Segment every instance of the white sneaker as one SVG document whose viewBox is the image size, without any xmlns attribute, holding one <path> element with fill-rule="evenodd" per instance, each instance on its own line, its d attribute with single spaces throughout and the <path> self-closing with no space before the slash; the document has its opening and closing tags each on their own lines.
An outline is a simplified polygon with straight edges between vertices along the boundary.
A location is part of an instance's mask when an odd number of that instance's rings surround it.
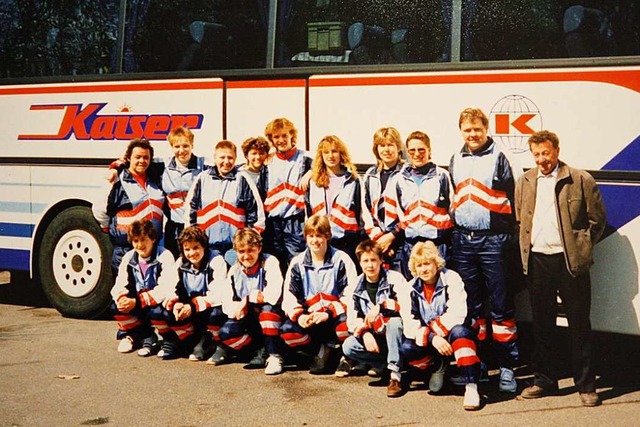
<svg viewBox="0 0 640 427">
<path fill-rule="evenodd" d="M 463 402 L 463 409 L 471 411 L 480 409 L 480 398 L 479 394 L 477 390 L 477 383 L 465 384 L 465 392 Z"/>
<path fill-rule="evenodd" d="M 500 371 L 499 390 L 500 392 L 517 393 L 517 383 L 512 369 L 500 367 Z"/>
<path fill-rule="evenodd" d="M 283 373 L 283 364 L 281 356 L 272 354 L 266 359 L 265 375 L 275 375 Z"/>
<path fill-rule="evenodd" d="M 125 336 L 122 340 L 120 340 L 118 345 L 117 350 L 120 353 L 129 353 L 133 351 L 134 349 L 134 342 L 133 338 L 129 336 Z"/>
</svg>

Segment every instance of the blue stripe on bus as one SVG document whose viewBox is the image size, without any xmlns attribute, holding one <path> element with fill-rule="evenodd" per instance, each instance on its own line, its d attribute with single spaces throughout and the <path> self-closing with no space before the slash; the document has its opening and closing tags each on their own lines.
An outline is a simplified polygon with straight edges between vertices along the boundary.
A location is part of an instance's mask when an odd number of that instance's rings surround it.
<svg viewBox="0 0 640 427">
<path fill-rule="evenodd" d="M 20 237 L 31 238 L 32 236 L 34 226 L 31 224 L 22 224 L 12 223 L 0 222 L 0 236 L 5 237 Z"/>
<path fill-rule="evenodd" d="M 640 185 L 607 185 L 600 184 L 599 187 L 606 207 L 607 221 L 608 225 L 615 229 L 619 229 L 640 215 Z"/>
<path fill-rule="evenodd" d="M 635 171 L 640 170 L 640 134 L 628 145 L 600 169 L 605 170 Z"/>
<path fill-rule="evenodd" d="M 30 271 L 30 251 L 24 250 L 8 249 L 0 248 L 0 269 L 15 270 L 21 270 Z"/>
</svg>

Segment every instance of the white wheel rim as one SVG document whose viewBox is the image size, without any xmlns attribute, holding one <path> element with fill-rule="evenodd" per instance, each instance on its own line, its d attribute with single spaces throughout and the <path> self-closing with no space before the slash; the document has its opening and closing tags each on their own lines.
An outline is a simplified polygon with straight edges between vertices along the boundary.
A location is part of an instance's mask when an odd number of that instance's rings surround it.
<svg viewBox="0 0 640 427">
<path fill-rule="evenodd" d="M 54 276 L 58 285 L 65 294 L 72 297 L 82 297 L 91 293 L 96 287 L 100 278 L 102 259 L 102 253 L 98 242 L 89 232 L 82 230 L 73 230 L 63 235 L 56 245 L 52 259 Z"/>
</svg>

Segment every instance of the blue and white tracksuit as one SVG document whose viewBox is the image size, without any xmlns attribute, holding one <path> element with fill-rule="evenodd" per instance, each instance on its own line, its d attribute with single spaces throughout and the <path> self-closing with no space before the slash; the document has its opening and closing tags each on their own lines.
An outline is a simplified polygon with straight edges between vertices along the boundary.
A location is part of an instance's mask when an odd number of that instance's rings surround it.
<svg viewBox="0 0 640 427">
<path fill-rule="evenodd" d="M 280 354 L 282 349 L 280 339 L 280 329 L 284 315 L 281 306 L 283 280 L 278 260 L 273 256 L 264 253 L 253 267 L 246 269 L 238 262 L 230 268 L 226 279 L 223 296 L 223 309 L 228 318 L 222 327 L 220 334 L 222 343 L 232 350 L 239 351 L 251 345 L 255 347 L 264 345 L 269 354 Z M 241 310 L 244 316 L 238 320 L 232 317 Z"/>
<path fill-rule="evenodd" d="M 328 246 L 323 265 L 315 265 L 309 249 L 293 258 L 286 276 L 283 289 L 283 300 L 282 307 L 287 317 L 281 328 L 281 336 L 285 343 L 290 347 L 326 344 L 337 348 L 349 335 L 347 324 L 347 306 L 352 303 L 351 295 L 357 279 L 355 266 L 347 254 L 332 247 Z M 309 314 L 315 312 L 325 312 L 329 314 L 329 321 L 306 328 L 301 327 L 298 322 L 298 318 L 304 314 Z M 311 354 L 315 353 L 312 348 Z"/>
<path fill-rule="evenodd" d="M 402 272 L 407 279 L 412 279 L 408 266 L 409 257 L 413 247 L 417 242 L 429 240 L 438 246 L 442 256 L 446 259 L 452 230 L 454 226 L 449 212 L 453 193 L 452 186 L 448 171 L 429 162 L 425 175 L 410 166 L 394 176 L 387 189 L 385 200 L 385 221 L 388 228 L 404 230 L 405 240 L 402 251 Z"/>
<path fill-rule="evenodd" d="M 468 300 L 469 317 L 478 331 L 478 336 L 481 341 L 492 335 L 498 363 L 503 367 L 512 368 L 518 357 L 518 349 L 516 344 L 517 332 L 514 306 L 507 283 L 505 260 L 511 239 L 514 238 L 515 222 L 513 206 L 515 184 L 513 172 L 509 160 L 490 137 L 486 146 L 476 153 L 472 153 L 464 146 L 461 151 L 452 156 L 449 169 L 455 189 L 452 211 L 456 228 L 452 237 L 452 268 L 458 272 L 464 281 Z M 483 301 L 489 298 L 491 319 L 484 319 Z"/>
<path fill-rule="evenodd" d="M 209 248 L 223 255 L 232 247 L 232 239 L 237 230 L 246 227 L 252 227 L 261 234 L 264 230 L 265 220 L 263 206 L 255 186 L 250 178 L 236 168 L 224 176 L 218 174 L 218 169 L 214 166 L 197 177 L 186 199 L 185 224 L 197 225 L 206 232 L 209 240 Z"/>
<path fill-rule="evenodd" d="M 164 244 L 167 249 L 171 250 L 175 257 L 180 256 L 180 251 L 178 243 L 178 238 L 185 225 L 185 200 L 189 191 L 199 174 L 207 168 L 204 157 L 200 157 L 192 155 L 188 165 L 184 167 L 178 163 L 175 157 L 154 161 L 154 165 L 158 165 L 162 168 L 161 175 L 161 186 L 166 196 L 165 212 L 167 219 L 165 226 Z"/>
<path fill-rule="evenodd" d="M 403 341 L 401 352 L 403 359 L 408 365 L 418 369 L 423 370 L 434 364 L 435 360 L 442 357 L 432 344 L 434 337 L 439 336 L 446 339 L 453 348 L 455 360 L 466 383 L 477 383 L 480 371 L 480 360 L 477 355 L 476 349 L 475 334 L 466 322 L 467 313 L 466 294 L 462 280 L 458 274 L 454 271 L 444 268 L 439 274 L 430 300 L 425 293 L 425 286 L 420 278 L 413 279 L 409 284 L 411 289 L 410 296 L 411 305 L 410 316 L 405 319 L 404 331 L 405 337 Z"/>
<path fill-rule="evenodd" d="M 153 333 L 153 324 L 160 332 L 168 326 L 162 314 L 162 303 L 178 279 L 173 256 L 169 251 L 156 245 L 149 260 L 146 260 L 148 266 L 144 274 L 141 268 L 139 254 L 134 250 L 130 250 L 123 256 L 114 285 L 111 291 L 112 299 L 111 310 L 118 325 L 117 339 L 121 339 L 128 335 L 137 340 L 150 337 Z M 134 309 L 127 313 L 119 312 L 116 303 L 123 297 L 134 298 L 136 302 Z"/>
<path fill-rule="evenodd" d="M 95 218 L 103 229 L 107 229 L 112 243 L 114 247 L 113 251 L 112 268 L 117 271 L 122 258 L 127 251 L 131 250 L 132 246 L 128 240 L 127 232 L 132 222 L 143 219 L 151 220 L 158 233 L 158 241 L 162 240 L 163 218 L 163 208 L 165 197 L 158 183 L 151 179 L 147 180 L 145 188 L 140 185 L 127 169 L 118 172 L 118 180 L 112 184 L 105 184 L 109 188 L 105 188 L 104 197 L 94 203 L 92 209 Z"/>
<path fill-rule="evenodd" d="M 267 167 L 267 192 L 264 207 L 267 218 L 267 225 L 265 233 L 265 252 L 272 254 L 279 260 L 282 272 L 285 273 L 292 258 L 306 249 L 303 234 L 303 229 L 305 218 L 305 193 L 300 187 L 300 179 L 311 169 L 312 159 L 304 150 L 293 149 L 286 153 L 276 153 Z"/>
<path fill-rule="evenodd" d="M 371 240 L 376 241 L 384 235 L 390 232 L 394 234 L 395 239 L 390 249 L 394 252 L 390 257 L 385 254 L 385 262 L 389 264 L 390 268 L 396 271 L 401 271 L 401 250 L 404 237 L 402 230 L 388 227 L 385 221 L 385 199 L 386 189 L 394 176 L 404 168 L 403 164 L 398 162 L 394 168 L 390 171 L 386 187 L 383 188 L 381 176 L 381 172 L 376 165 L 370 167 L 365 174 L 362 180 L 363 191 L 362 192 L 362 219 L 364 228 L 367 235 Z"/>
<path fill-rule="evenodd" d="M 200 337 L 207 329 L 211 334 L 215 342 L 219 342 L 219 331 L 226 318 L 222 311 L 222 296 L 227 270 L 227 264 L 222 256 L 214 256 L 211 251 L 207 251 L 201 263 L 201 269 L 196 269 L 191 262 L 181 257 L 176 264 L 178 275 L 178 281 L 173 287 L 163 306 L 165 307 L 169 326 L 181 339 L 180 332 L 190 328 Z M 191 305 L 192 315 L 188 318 L 177 322 L 172 311 L 177 302 Z"/>
<path fill-rule="evenodd" d="M 331 245 L 347 253 L 359 269 L 358 261 L 355 255 L 355 247 L 364 237 L 364 227 L 362 219 L 362 206 L 361 185 L 358 177 L 347 171 L 345 175 L 345 180 L 342 188 L 335 196 L 334 200 L 327 200 L 328 190 L 318 186 L 312 181 L 308 190 L 306 203 L 308 216 L 318 214 L 327 216 L 330 223 L 332 235 Z"/>
<path fill-rule="evenodd" d="M 403 304 L 408 302 L 408 288 L 403 276 L 395 271 L 381 269 L 375 301 L 371 301 L 367 288 L 365 276 L 361 275 L 353 293 L 353 309 L 349 310 L 347 324 L 353 335 L 349 336 L 343 344 L 343 352 L 346 357 L 361 362 L 381 367 L 386 360 L 388 369 L 393 372 L 399 372 L 403 369 L 400 353 L 403 335 L 403 325 L 400 311 L 401 307 L 399 300 L 403 300 Z M 363 339 L 364 333 L 372 333 L 381 352 L 375 353 L 367 351 Z M 379 311 L 371 325 L 365 323 L 365 317 L 377 304 Z"/>
</svg>

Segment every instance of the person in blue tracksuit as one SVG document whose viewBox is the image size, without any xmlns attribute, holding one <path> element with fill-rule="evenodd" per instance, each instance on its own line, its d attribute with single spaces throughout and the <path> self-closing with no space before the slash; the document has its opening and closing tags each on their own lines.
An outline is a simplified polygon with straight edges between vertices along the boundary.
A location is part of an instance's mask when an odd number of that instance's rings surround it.
<svg viewBox="0 0 640 427">
<path fill-rule="evenodd" d="M 347 324 L 347 307 L 351 302 L 352 291 L 357 277 L 355 266 L 347 254 L 330 246 L 331 234 L 331 226 L 328 219 L 321 215 L 314 215 L 307 220 L 304 227 L 304 236 L 308 247 L 305 251 L 293 258 L 285 278 L 282 307 L 287 317 L 281 328 L 281 336 L 288 347 L 316 355 L 310 369 L 311 374 L 329 374 L 333 372 L 330 361 L 333 352 L 341 347 L 342 342 L 349 336 Z"/>
<path fill-rule="evenodd" d="M 356 251 L 363 273 L 359 278 L 353 293 L 353 303 L 350 307 L 347 324 L 352 335 L 347 338 L 343 344 L 343 352 L 345 356 L 341 361 L 336 372 L 336 376 L 348 376 L 352 367 L 348 360 L 370 365 L 380 371 L 386 367 L 390 373 L 390 379 L 387 390 L 388 397 L 397 397 L 402 394 L 401 373 L 403 368 L 400 352 L 403 335 L 403 325 L 400 311 L 402 306 L 408 307 L 408 291 L 404 278 L 399 272 L 383 269 L 383 250 L 377 243 L 370 240 L 365 240 L 357 246 Z"/>
<path fill-rule="evenodd" d="M 450 356 L 454 357 L 464 379 L 465 387 L 463 406 L 465 410 L 476 410 L 480 408 L 480 398 L 477 388 L 480 371 L 480 360 L 477 356 L 475 334 L 467 322 L 467 297 L 462 280 L 456 272 L 445 268 L 445 261 L 432 241 L 418 242 L 412 249 L 409 264 L 415 278 L 409 282 L 410 292 L 410 315 L 404 318 L 404 338 L 401 349 L 401 356 L 407 365 L 419 370 L 434 369 L 429 380 L 429 389 L 436 394 L 443 388 L 445 370 Z"/>
<path fill-rule="evenodd" d="M 452 211 L 455 227 L 452 236 L 452 254 L 449 264 L 463 279 L 467 295 L 468 315 L 478 333 L 482 353 L 483 343 L 493 338 L 492 346 L 500 371 L 499 392 L 517 393 L 517 384 L 513 369 L 519 357 L 517 342 L 517 330 L 512 292 L 508 283 L 508 256 L 510 251 L 514 250 L 515 230 L 514 201 L 515 182 L 514 175 L 518 173 L 512 166 L 507 156 L 488 134 L 489 119 L 480 109 L 467 108 L 459 115 L 459 128 L 464 141 L 462 149 L 451 157 L 449 171 L 455 189 Z M 489 301 L 489 307 L 485 307 L 484 301 Z"/>
<path fill-rule="evenodd" d="M 115 182 L 105 184 L 104 196 L 94 202 L 92 208 L 94 216 L 104 231 L 108 232 L 113 245 L 112 268 L 116 272 L 125 253 L 132 249 L 127 232 L 132 223 L 137 220 L 146 219 L 151 221 L 156 230 L 158 239 L 162 239 L 162 232 L 164 216 L 163 209 L 165 197 L 158 180 L 147 173 L 153 154 L 153 148 L 148 141 L 140 139 L 134 139 L 127 146 L 125 157 L 128 162 L 128 168 L 120 171 Z"/>
<path fill-rule="evenodd" d="M 264 205 L 267 218 L 267 224 L 264 239 L 266 252 L 275 256 L 279 260 L 282 273 L 285 274 L 292 258 L 306 249 L 302 231 L 306 217 L 305 212 L 305 194 L 308 188 L 311 175 L 312 159 L 307 152 L 296 147 L 298 132 L 293 123 L 286 118 L 276 118 L 267 124 L 264 134 L 276 150 L 267 167 L 267 193 Z"/>
<path fill-rule="evenodd" d="M 215 166 L 201 174 L 197 177 L 186 199 L 185 223 L 201 227 L 208 236 L 209 248 L 217 254 L 225 256 L 232 247 L 232 241 L 236 230 L 246 227 L 251 227 L 262 233 L 265 227 L 265 219 L 263 205 L 257 189 L 252 180 L 235 166 L 237 151 L 235 144 L 230 141 L 224 140 L 217 143 L 214 152 L 214 158 Z M 232 265 L 235 261 L 232 256 L 226 259 Z"/>
<path fill-rule="evenodd" d="M 120 341 L 118 347 L 118 352 L 125 353 L 133 351 L 136 347 L 140 347 L 138 354 L 143 357 L 150 355 L 157 341 L 157 337 L 153 327 L 157 328 L 159 333 L 166 331 L 168 327 L 162 312 L 162 304 L 168 292 L 178 279 L 174 266 L 175 261 L 171 253 L 158 245 L 158 232 L 151 220 L 143 219 L 131 223 L 127 232 L 133 249 L 124 254 L 111 294 L 113 299 L 111 310 L 118 326 L 117 337 Z M 183 332 L 183 338 L 192 332 L 187 327 Z"/>
<path fill-rule="evenodd" d="M 362 219 L 362 206 L 361 185 L 356 167 L 352 162 L 346 146 L 342 140 L 336 136 L 331 135 L 323 138 L 318 147 L 313 163 L 313 173 L 306 200 L 307 213 L 309 217 L 317 214 L 326 216 L 330 222 L 332 238 L 331 245 L 336 248 L 347 253 L 355 264 L 357 260 L 355 253 L 355 246 L 365 238 L 364 227 Z"/>
<path fill-rule="evenodd" d="M 404 241 L 401 250 L 402 272 L 407 280 L 413 278 L 407 266 L 412 247 L 418 242 L 429 240 L 435 243 L 446 259 L 449 251 L 451 232 L 454 226 L 449 213 L 453 189 L 448 172 L 444 169 L 435 165 L 431 160 L 431 149 L 430 138 L 426 133 L 419 131 L 414 131 L 407 138 L 407 150 L 409 155 L 410 165 L 394 176 L 385 199 L 386 212 L 385 217 L 389 228 L 403 231 Z"/>
<path fill-rule="evenodd" d="M 277 375 L 283 371 L 282 354 L 282 344 L 280 336 L 280 328 L 284 315 L 281 306 L 283 280 L 278 260 L 274 257 L 262 251 L 262 238 L 254 229 L 246 228 L 237 231 L 234 237 L 234 249 L 237 255 L 237 262 L 229 269 L 223 295 L 223 309 L 228 317 L 220 332 L 222 344 L 213 356 L 220 364 L 227 361 L 227 349 L 236 353 L 251 349 L 255 350 L 255 355 L 249 363 L 248 368 L 265 368 L 265 375 Z"/>
<path fill-rule="evenodd" d="M 264 137 L 252 137 L 245 140 L 241 145 L 241 149 L 246 160 L 245 164 L 241 165 L 241 170 L 245 172 L 248 177 L 251 178 L 259 192 L 261 200 L 264 204 L 267 195 L 268 185 L 268 173 L 266 161 L 268 160 L 270 148 L 269 142 Z"/>
<path fill-rule="evenodd" d="M 380 245 L 384 255 L 384 260 L 390 269 L 401 272 L 401 251 L 404 235 L 401 229 L 387 227 L 385 220 L 385 191 L 394 176 L 404 168 L 404 161 L 402 157 L 403 149 L 403 144 L 398 130 L 392 127 L 384 127 L 379 129 L 374 133 L 372 150 L 377 162 L 367 170 L 362 179 L 362 218 L 365 231 L 368 237 Z"/>
<path fill-rule="evenodd" d="M 219 331 L 226 318 L 222 310 L 222 293 L 227 271 L 227 264 L 222 256 L 214 256 L 208 248 L 208 240 L 204 231 L 197 226 L 191 226 L 184 229 L 179 236 L 179 243 L 182 254 L 176 265 L 178 280 L 163 304 L 169 327 L 177 334 L 181 330 L 192 326 L 194 330 L 195 343 L 189 355 L 189 360 L 196 361 L 204 360 L 214 349 L 219 342 Z M 165 356 L 170 358 L 168 354 L 176 351 L 168 345 L 165 351 Z"/>
</svg>

